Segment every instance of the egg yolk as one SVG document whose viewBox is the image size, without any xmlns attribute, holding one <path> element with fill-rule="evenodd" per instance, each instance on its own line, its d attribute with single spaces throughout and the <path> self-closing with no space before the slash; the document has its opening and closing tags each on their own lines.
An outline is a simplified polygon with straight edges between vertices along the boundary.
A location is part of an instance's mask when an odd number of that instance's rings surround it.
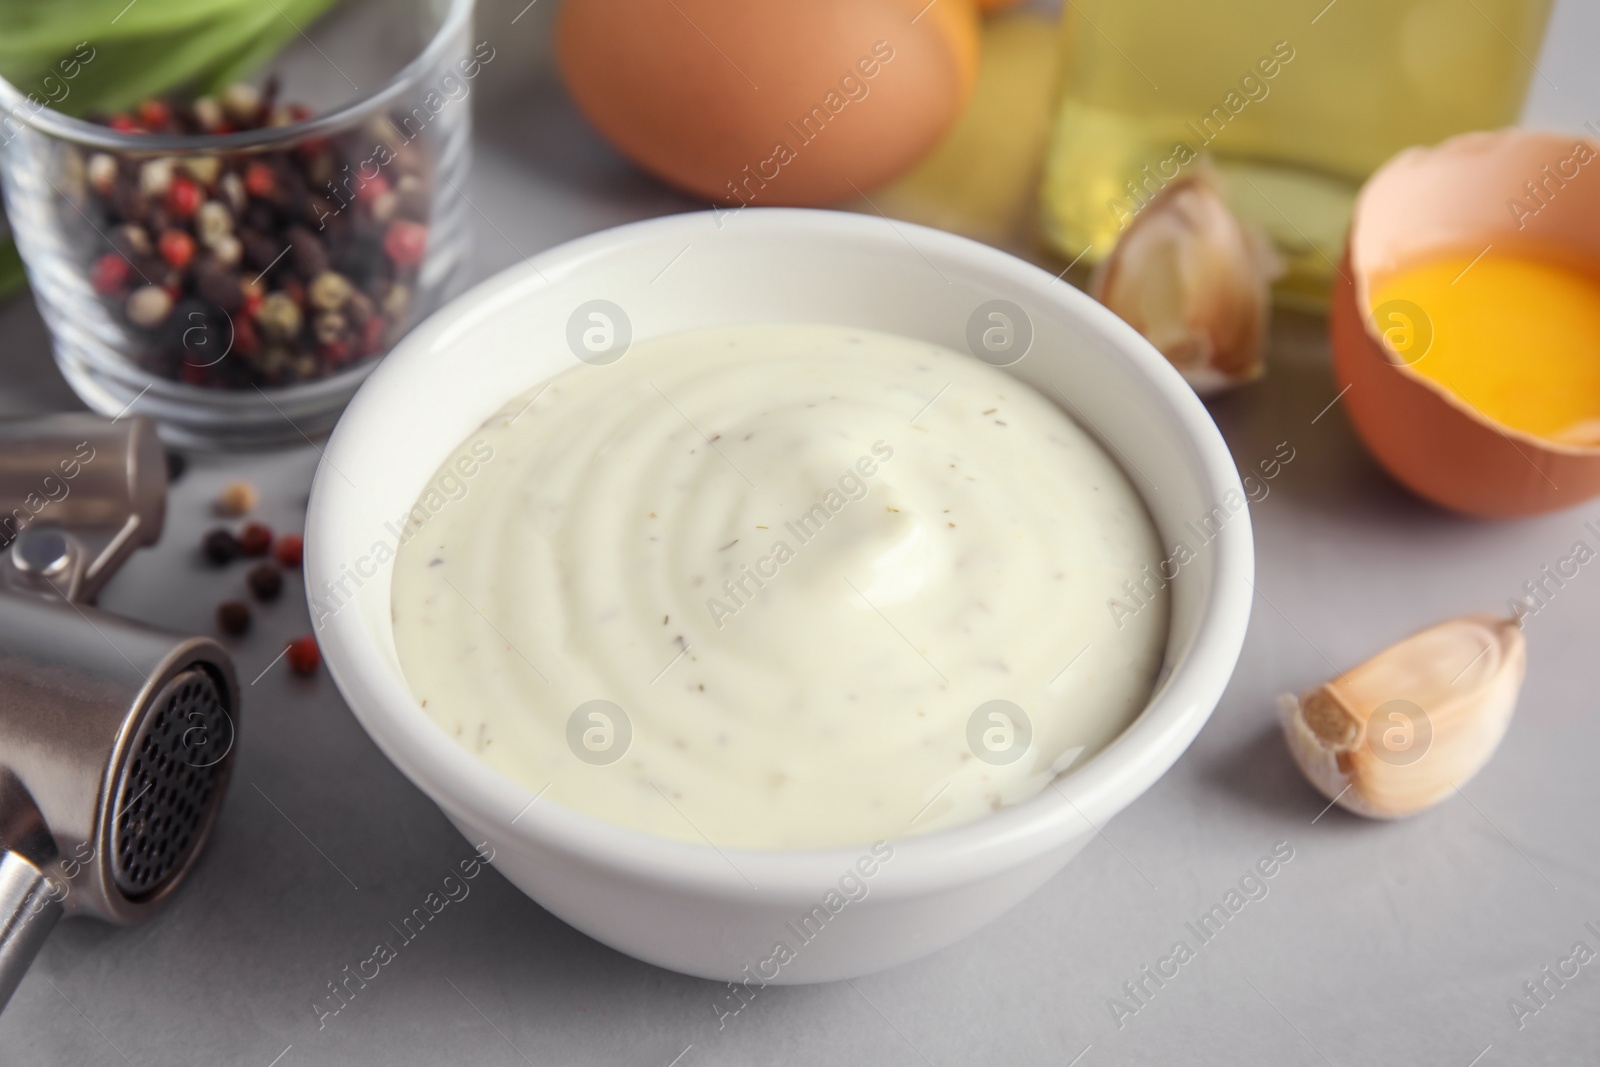
<svg viewBox="0 0 1600 1067">
<path fill-rule="evenodd" d="M 1476 260 L 1470 255 L 1432 260 L 1399 272 L 1372 290 L 1373 313 L 1380 333 L 1411 370 L 1443 386 L 1493 422 L 1561 443 L 1600 446 L 1600 270 L 1591 273 L 1551 260 L 1491 251 Z"/>
</svg>

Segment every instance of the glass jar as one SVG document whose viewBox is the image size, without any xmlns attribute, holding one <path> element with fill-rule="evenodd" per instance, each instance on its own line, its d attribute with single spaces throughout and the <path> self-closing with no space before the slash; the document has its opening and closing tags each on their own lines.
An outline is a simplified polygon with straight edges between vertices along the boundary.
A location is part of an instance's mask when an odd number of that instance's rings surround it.
<svg viewBox="0 0 1600 1067">
<path fill-rule="evenodd" d="M 1107 255 L 1121 232 L 1154 193 L 1208 156 L 1220 172 L 1232 208 L 1267 233 L 1288 263 L 1279 298 L 1314 305 L 1324 302 L 1338 263 L 1355 192 L 1377 165 L 1408 145 L 1435 143 L 1464 130 L 1501 127 L 1517 120 L 1548 20 L 1550 0 L 1318 0 L 1289 4 L 1276 0 L 1074 0 L 1063 14 L 1061 88 L 1045 170 L 1041 215 L 1046 238 L 1062 256 L 1092 264 Z"/>
<path fill-rule="evenodd" d="M 465 276 L 469 206 L 462 192 L 469 163 L 471 85 L 494 50 L 471 41 L 472 0 L 348 0 L 315 23 L 293 27 L 286 46 L 249 81 L 217 86 L 212 94 L 142 100 L 95 123 L 43 105 L 38 91 L 0 79 L 0 171 L 8 217 L 61 372 L 90 408 L 113 417 L 131 409 L 158 419 L 163 436 L 177 445 L 247 447 L 299 442 L 326 433 L 367 373 L 408 328 L 460 290 Z M 117 60 L 112 44 L 87 42 L 64 62 L 88 71 Z M 199 45 L 178 35 L 170 48 Z"/>
</svg>

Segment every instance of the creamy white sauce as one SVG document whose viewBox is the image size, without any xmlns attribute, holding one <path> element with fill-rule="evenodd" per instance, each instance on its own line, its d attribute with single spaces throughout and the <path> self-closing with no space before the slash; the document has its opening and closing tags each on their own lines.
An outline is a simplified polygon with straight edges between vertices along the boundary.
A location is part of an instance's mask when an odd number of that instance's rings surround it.
<svg viewBox="0 0 1600 1067">
<path fill-rule="evenodd" d="M 1109 604 L 1161 554 L 1155 529 L 1129 479 L 1086 433 L 1034 389 L 975 359 L 904 337 L 819 325 L 759 325 L 678 334 L 638 344 L 611 367 L 579 366 L 509 403 L 450 458 L 423 495 L 395 562 L 392 597 L 396 647 L 413 694 L 441 727 L 484 762 L 555 804 L 656 835 L 725 847 L 792 848 L 852 845 L 962 824 L 1041 791 L 1060 770 L 1088 759 L 1129 724 L 1148 699 L 1164 646 L 1168 614 L 1164 590 L 1132 614 Z M 999 699 L 1023 710 L 1032 741 L 1005 705 L 980 706 Z"/>
</svg>

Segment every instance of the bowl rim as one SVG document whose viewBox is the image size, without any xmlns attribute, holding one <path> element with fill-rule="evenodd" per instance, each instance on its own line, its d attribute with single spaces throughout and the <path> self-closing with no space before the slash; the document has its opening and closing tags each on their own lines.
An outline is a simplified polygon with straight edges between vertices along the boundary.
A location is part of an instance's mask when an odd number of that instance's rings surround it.
<svg viewBox="0 0 1600 1067">
<path fill-rule="evenodd" d="M 795 850 L 728 848 L 668 839 L 608 823 L 549 802 L 493 770 L 448 737 L 418 705 L 354 611 L 337 611 L 318 634 L 329 670 L 356 717 L 389 759 L 459 824 L 499 828 L 490 846 L 565 856 L 665 888 L 724 899 L 805 899 L 849 869 L 870 845 Z M 1023 864 L 1091 832 L 1153 784 L 1185 750 L 1216 707 L 1238 661 L 1254 596 L 1254 555 L 1247 506 L 1210 543 L 1216 566 L 1199 608 L 1195 632 L 1136 719 L 1100 752 L 1034 796 L 972 823 L 892 841 L 895 877 L 879 891 L 891 896 L 910 895 L 976 881 L 996 871 Z M 857 213 L 787 208 L 752 208 L 734 223 L 779 246 L 786 236 L 840 241 L 841 251 L 869 247 L 960 265 L 1000 288 L 1026 294 L 1085 324 L 1129 360 L 1185 436 L 1207 500 L 1244 493 L 1230 451 L 1201 401 L 1162 355 L 1121 319 L 1080 290 L 1005 252 L 954 234 Z M 647 219 L 593 233 L 547 250 L 480 283 L 448 304 L 401 341 L 363 385 L 330 437 L 314 480 L 306 521 L 305 571 L 308 594 L 342 564 L 322 530 L 339 522 L 340 460 L 356 461 L 366 426 L 385 417 L 374 401 L 378 389 L 431 358 L 430 348 L 475 318 L 597 262 L 624 255 L 640 244 L 681 243 L 725 223 L 729 213 L 712 210 Z"/>
<path fill-rule="evenodd" d="M 333 135 L 374 115 L 418 83 L 442 59 L 455 37 L 470 27 L 476 0 L 448 0 L 449 6 L 428 41 L 399 71 L 370 91 L 360 93 L 334 108 L 285 125 L 221 134 L 182 135 L 123 132 L 33 102 L 32 95 L 0 75 L 0 118 L 14 118 L 35 131 L 78 146 L 136 155 L 180 155 L 225 152 L 255 152 L 288 147 L 310 138 Z M 304 38 L 303 27 L 294 26 Z"/>
</svg>

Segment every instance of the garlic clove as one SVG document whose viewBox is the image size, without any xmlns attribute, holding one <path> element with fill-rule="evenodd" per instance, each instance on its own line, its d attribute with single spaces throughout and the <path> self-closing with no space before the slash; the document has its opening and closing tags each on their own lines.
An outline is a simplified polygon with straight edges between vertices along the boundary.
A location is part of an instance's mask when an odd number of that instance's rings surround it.
<svg viewBox="0 0 1600 1067">
<path fill-rule="evenodd" d="M 1468 780 L 1491 758 L 1507 728 L 1525 672 L 1526 656 L 1523 632 L 1513 620 L 1489 615 L 1474 615 L 1434 625 L 1409 637 L 1335 679 L 1298 697 L 1280 698 L 1287 744 L 1302 773 L 1327 797 L 1352 812 L 1374 818 L 1398 818 L 1419 812 L 1439 802 Z"/>
<path fill-rule="evenodd" d="M 1089 293 L 1152 341 L 1201 396 L 1216 393 L 1261 376 L 1270 310 L 1270 283 L 1284 268 L 1264 236 L 1237 218 L 1226 205 L 1213 171 L 1203 166 L 1190 175 L 1169 183 L 1143 208 L 1090 279 Z"/>
</svg>

